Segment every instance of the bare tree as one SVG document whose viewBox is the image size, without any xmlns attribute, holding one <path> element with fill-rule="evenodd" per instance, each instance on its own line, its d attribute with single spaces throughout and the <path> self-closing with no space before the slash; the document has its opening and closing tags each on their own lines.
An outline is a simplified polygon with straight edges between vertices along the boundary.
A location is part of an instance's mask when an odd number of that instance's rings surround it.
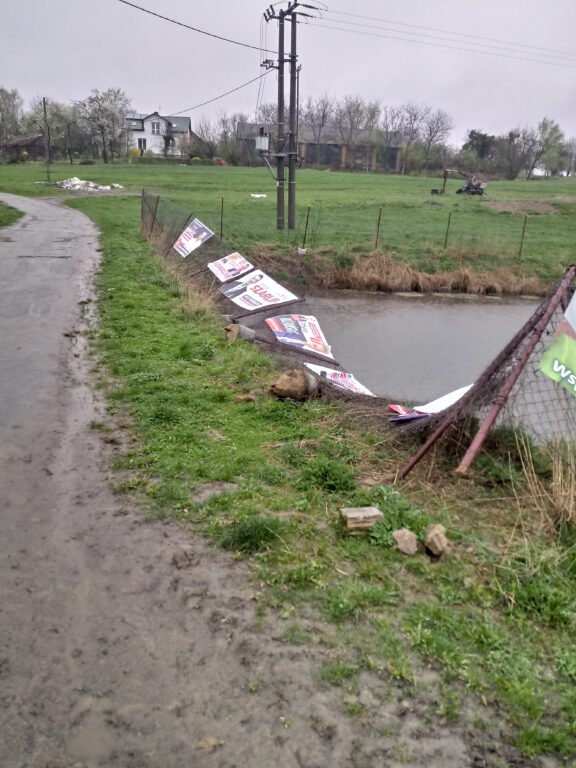
<svg viewBox="0 0 576 768">
<path fill-rule="evenodd" d="M 361 131 L 374 125 L 377 114 L 377 104 L 369 103 L 357 96 L 348 96 L 336 103 L 332 121 L 338 132 L 345 150 L 344 166 L 350 167 L 352 155 L 357 143 Z"/>
<path fill-rule="evenodd" d="M 96 135 L 101 143 L 103 161 L 107 164 L 109 156 L 113 161 L 115 153 L 119 157 L 122 138 L 125 128 L 125 118 L 130 106 L 130 101 L 124 91 L 119 88 L 110 88 L 104 91 L 93 89 L 90 96 L 86 99 L 76 103 L 77 110 L 83 119 L 90 127 L 95 137 Z"/>
<path fill-rule="evenodd" d="M 324 130 L 329 124 L 333 114 L 333 103 L 326 93 L 315 99 L 308 97 L 302 110 L 301 117 L 302 123 L 310 127 L 317 146 L 317 165 L 320 165 L 320 148 L 321 140 Z"/>
<path fill-rule="evenodd" d="M 427 105 L 409 101 L 402 105 L 401 108 L 403 115 L 403 129 L 404 147 L 402 167 L 402 174 L 405 174 L 409 167 L 410 151 L 412 147 L 421 137 L 421 128 L 423 123 L 431 112 L 431 108 Z"/>
<path fill-rule="evenodd" d="M 203 152 L 208 158 L 212 158 L 216 155 L 219 142 L 219 136 L 218 125 L 212 122 L 203 116 L 195 123 L 194 130 L 195 134 L 202 141 Z"/>
<path fill-rule="evenodd" d="M 236 140 L 236 131 L 238 123 L 244 123 L 248 122 L 248 115 L 244 113 L 236 113 L 229 115 L 223 111 L 218 114 L 218 122 L 219 140 L 218 149 L 219 155 L 232 164 L 238 163 L 240 154 L 238 144 Z"/>
<path fill-rule="evenodd" d="M 398 141 L 402 132 L 404 116 L 401 108 L 388 106 L 383 106 L 381 110 L 380 129 L 380 137 L 384 170 L 390 170 L 390 159 L 392 144 Z"/>
<path fill-rule="evenodd" d="M 32 101 L 30 110 L 26 113 L 22 122 L 22 127 L 28 132 L 39 131 L 43 135 L 46 142 L 49 140 L 52 149 L 56 155 L 68 157 L 71 164 L 73 163 L 73 152 L 81 146 L 81 139 L 78 128 L 78 116 L 74 107 L 61 103 L 49 98 L 45 99 L 46 105 L 46 120 L 44 113 L 43 97 L 36 97 Z"/>
<path fill-rule="evenodd" d="M 438 108 L 435 112 L 430 111 L 425 117 L 422 126 L 422 141 L 424 152 L 425 168 L 428 169 L 431 149 L 435 147 L 440 147 L 445 144 L 453 128 L 453 122 L 451 116 L 446 112 Z"/>
<path fill-rule="evenodd" d="M 254 117 L 254 122 L 255 122 L 263 126 L 277 125 L 277 106 L 273 103 L 266 103 L 260 105 L 257 110 Z"/>
<path fill-rule="evenodd" d="M 4 141 L 16 135 L 20 132 L 21 123 L 23 115 L 23 100 L 16 89 L 8 90 L 4 88 L 0 87 L 0 142 Z"/>
</svg>

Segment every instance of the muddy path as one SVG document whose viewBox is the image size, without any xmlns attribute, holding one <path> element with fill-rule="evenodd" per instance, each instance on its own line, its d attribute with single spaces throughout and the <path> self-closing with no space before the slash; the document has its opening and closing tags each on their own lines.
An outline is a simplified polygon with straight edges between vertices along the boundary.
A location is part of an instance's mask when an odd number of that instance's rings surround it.
<svg viewBox="0 0 576 768">
<path fill-rule="evenodd" d="M 173 524 L 145 521 L 145 511 L 112 493 L 109 471 L 110 450 L 89 423 L 106 419 L 104 407 L 89 383 L 91 362 L 82 332 L 94 322 L 92 280 L 99 261 L 97 232 L 87 218 L 52 201 L 31 200 L 3 194 L 0 199 L 26 212 L 26 216 L 0 234 L 0 689 L 0 767 L 5 768 L 212 768 L 295 768 L 409 766 L 461 768 L 468 766 L 538 765 L 501 743 L 497 724 L 490 734 L 478 734 L 470 725 L 475 712 L 456 726 L 430 720 L 438 675 L 424 667 L 419 671 L 415 693 L 377 675 L 363 675 L 355 692 L 328 686 L 318 681 L 318 666 L 335 655 L 329 640 L 332 629 L 313 617 L 298 620 L 315 640 L 303 646 L 282 641 L 287 621 L 269 611 L 263 617 L 258 609 L 258 584 L 248 567 Z M 350 696 L 362 707 L 362 717 L 352 716 L 345 706 Z"/>
</svg>

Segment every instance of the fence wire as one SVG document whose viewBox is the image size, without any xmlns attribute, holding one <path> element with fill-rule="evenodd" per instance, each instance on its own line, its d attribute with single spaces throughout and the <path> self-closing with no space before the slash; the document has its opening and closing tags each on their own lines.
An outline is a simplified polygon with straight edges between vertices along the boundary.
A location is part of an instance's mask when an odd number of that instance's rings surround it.
<svg viewBox="0 0 576 768">
<path fill-rule="evenodd" d="M 543 300 L 532 316 L 481 375 L 468 393 L 452 407 L 441 413 L 404 424 L 390 424 L 388 406 L 390 400 L 387 396 L 366 397 L 336 387 L 324 380 L 318 379 L 318 386 L 323 396 L 347 402 L 349 409 L 358 417 L 366 420 L 389 436 L 398 436 L 409 431 L 433 436 L 437 430 L 461 441 L 473 424 L 484 421 L 497 404 L 499 411 L 493 425 L 518 430 L 539 444 L 559 442 L 566 444 L 576 444 L 576 398 L 540 371 L 539 366 L 543 353 L 555 334 L 566 307 L 575 292 L 576 277 L 567 280 L 565 275 Z M 330 360 L 324 356 L 278 343 L 265 321 L 271 312 L 277 314 L 306 313 L 305 297 L 284 306 L 267 307 L 262 311 L 245 312 L 217 290 L 221 284 L 206 265 L 232 253 L 237 249 L 215 234 L 184 259 L 174 250 L 173 244 L 194 217 L 194 213 L 142 190 L 142 231 L 159 255 L 175 268 L 181 278 L 212 298 L 226 321 L 249 329 L 247 333 L 284 367 L 311 362 L 330 368 L 343 369 L 340 361 Z M 298 285 L 284 281 L 285 287 L 300 297 Z"/>
</svg>

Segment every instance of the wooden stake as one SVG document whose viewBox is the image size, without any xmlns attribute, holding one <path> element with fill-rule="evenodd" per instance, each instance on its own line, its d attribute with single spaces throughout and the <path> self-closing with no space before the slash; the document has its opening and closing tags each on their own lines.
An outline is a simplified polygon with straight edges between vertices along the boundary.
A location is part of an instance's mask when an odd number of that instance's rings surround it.
<svg viewBox="0 0 576 768">
<path fill-rule="evenodd" d="M 380 207 L 379 212 L 377 227 L 376 237 L 375 242 L 375 249 L 377 249 L 378 245 L 379 238 L 379 234 L 381 222 L 382 211 L 382 207 Z"/>
<path fill-rule="evenodd" d="M 444 244 L 444 248 L 445 250 L 447 246 L 451 220 L 451 213 L 450 211 L 448 218 L 446 231 Z"/>
</svg>

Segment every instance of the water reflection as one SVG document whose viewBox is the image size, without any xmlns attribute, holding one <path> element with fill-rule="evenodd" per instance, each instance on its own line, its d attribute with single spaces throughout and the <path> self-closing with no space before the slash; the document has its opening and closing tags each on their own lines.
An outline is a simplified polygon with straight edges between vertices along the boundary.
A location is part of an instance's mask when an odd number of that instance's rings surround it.
<svg viewBox="0 0 576 768">
<path fill-rule="evenodd" d="M 530 316 L 537 306 L 536 300 L 485 299 L 442 297 L 407 297 L 385 294 L 371 294 L 343 291 L 331 292 L 325 295 L 308 296 L 300 311 L 317 317 L 338 361 L 376 394 L 389 395 L 401 402 L 406 401 L 425 402 L 461 386 L 472 383 Z"/>
</svg>

